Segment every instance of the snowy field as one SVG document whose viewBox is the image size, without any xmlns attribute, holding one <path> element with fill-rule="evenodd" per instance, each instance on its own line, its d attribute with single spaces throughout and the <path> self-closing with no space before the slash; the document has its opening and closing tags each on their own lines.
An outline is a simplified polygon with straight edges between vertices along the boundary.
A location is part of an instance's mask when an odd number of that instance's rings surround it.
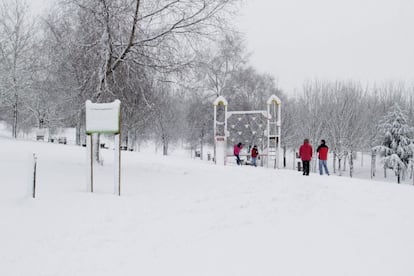
<svg viewBox="0 0 414 276">
<path fill-rule="evenodd" d="M 96 170 L 95 194 L 86 193 L 86 149 L 76 146 L 0 139 L 0 275 L 189 275 L 235 276 L 250 275 L 289 275 L 305 276 L 372 275 L 379 276 L 414 275 L 413 253 L 414 249 L 414 186 L 314 174 L 306 177 L 295 171 L 233 166 L 219 167 L 210 163 L 183 157 L 165 157 L 146 153 L 122 152 L 122 197 L 113 195 L 112 172 L 113 151 L 103 150 L 104 165 Z M 32 152 L 38 155 L 37 199 L 30 198 L 31 164 Z"/>
</svg>

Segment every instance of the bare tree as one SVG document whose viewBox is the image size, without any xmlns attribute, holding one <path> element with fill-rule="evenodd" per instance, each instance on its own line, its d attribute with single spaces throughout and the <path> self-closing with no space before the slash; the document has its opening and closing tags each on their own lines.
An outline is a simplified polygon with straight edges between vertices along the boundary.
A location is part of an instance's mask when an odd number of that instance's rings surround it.
<svg viewBox="0 0 414 276">
<path fill-rule="evenodd" d="M 326 115 L 324 107 L 324 100 L 323 92 L 326 86 L 326 85 L 320 82 L 316 81 L 312 83 L 310 82 L 304 84 L 304 88 L 303 94 L 299 99 L 299 101 L 301 108 L 298 108 L 297 112 L 298 118 L 296 121 L 297 125 L 297 137 L 302 137 L 298 139 L 302 140 L 307 137 L 313 144 L 318 142 L 326 133 L 327 130 L 325 121 Z M 313 171 L 317 170 L 316 169 L 316 162 L 313 162 Z M 315 150 L 315 144 L 314 147 Z"/>
<path fill-rule="evenodd" d="M 182 111 L 180 97 L 173 94 L 169 87 L 164 83 L 158 83 L 155 89 L 158 89 L 153 93 L 156 93 L 156 103 L 152 111 L 152 116 L 153 120 L 155 140 L 161 143 L 163 148 L 163 155 L 168 155 L 169 149 L 170 144 L 178 140 L 182 131 L 185 119 Z"/>
<path fill-rule="evenodd" d="M 31 84 L 31 77 L 33 70 L 34 54 L 32 50 L 34 37 L 34 23 L 29 20 L 27 4 L 23 1 L 13 0 L 8 1 L 3 1 L 0 6 L 0 76 L 2 80 L 2 86 L 0 92 L 0 105 L 6 105 L 12 112 L 11 121 L 13 138 L 16 138 L 18 133 L 18 122 L 22 121 L 19 117 L 19 113 L 25 109 L 25 97 L 29 92 Z"/>
<path fill-rule="evenodd" d="M 204 89 L 216 97 L 221 96 L 229 97 L 232 94 L 235 83 L 230 83 L 235 77 L 235 75 L 245 68 L 249 56 L 246 53 L 245 44 L 241 36 L 236 32 L 226 32 L 219 41 L 217 46 L 211 45 L 212 49 L 208 48 L 199 54 L 198 61 L 199 66 L 197 78 L 201 80 L 204 85 Z"/>
<path fill-rule="evenodd" d="M 70 0 L 66 2 L 76 5 L 85 15 L 91 18 L 94 28 L 88 38 L 89 50 L 93 50 L 97 55 L 96 82 L 96 91 L 92 97 L 97 100 L 107 97 L 116 96 L 113 86 L 117 81 L 115 73 L 123 63 L 129 62 L 143 66 L 175 67 L 187 62 L 183 60 L 162 60 L 166 55 L 160 55 L 160 51 L 174 51 L 176 57 L 181 47 L 194 41 L 193 38 L 208 35 L 216 30 L 222 22 L 221 15 L 234 0 L 213 0 L 179 1 L 175 0 L 145 1 L 136 0 L 122 1 L 96 0 L 92 1 L 78 0 Z M 182 59 L 182 54 L 178 57 Z"/>
<path fill-rule="evenodd" d="M 345 169 L 345 160 L 348 156 L 350 167 L 350 174 L 352 177 L 353 169 L 353 159 L 356 150 L 361 149 L 365 139 L 367 139 L 367 135 L 364 135 L 366 126 L 364 118 L 365 102 L 366 93 L 359 84 L 348 82 L 349 83 L 337 82 L 330 84 L 324 98 L 326 99 L 326 103 L 324 105 L 329 116 L 325 118 L 327 125 L 327 131 L 330 138 L 334 151 L 335 157 L 338 158 L 339 174 L 341 174 L 341 166 Z"/>
<path fill-rule="evenodd" d="M 123 104 L 128 104 L 125 114 L 130 114 L 134 104 L 129 103 L 129 99 L 138 99 L 145 104 L 148 109 L 153 108 L 148 96 L 144 91 L 154 91 L 154 89 L 132 89 L 130 84 L 128 88 L 125 82 L 137 84 L 143 78 L 134 74 L 152 75 L 163 74 L 175 74 L 184 68 L 190 65 L 198 51 L 198 47 L 203 47 L 203 41 L 216 37 L 219 31 L 227 26 L 225 16 L 229 11 L 236 0 L 162 0 L 158 1 L 122 0 L 65 0 L 59 11 L 58 22 L 52 17 L 47 20 L 50 31 L 55 40 L 55 45 L 63 47 L 64 57 L 60 62 L 59 69 L 68 68 L 70 79 L 66 79 L 66 84 L 70 83 L 67 87 L 74 88 L 72 93 L 68 93 L 77 104 L 75 106 L 81 107 L 86 97 L 98 102 L 110 101 L 116 98 L 122 98 L 126 100 Z M 140 125 L 129 119 L 124 120 L 129 127 Z"/>
</svg>

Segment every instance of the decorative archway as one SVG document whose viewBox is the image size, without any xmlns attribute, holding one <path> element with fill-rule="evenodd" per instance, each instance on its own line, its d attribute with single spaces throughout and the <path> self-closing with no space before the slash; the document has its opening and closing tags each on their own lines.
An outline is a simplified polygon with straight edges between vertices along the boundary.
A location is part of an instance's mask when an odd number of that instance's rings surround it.
<svg viewBox="0 0 414 276">
<path fill-rule="evenodd" d="M 267 110 L 237 111 L 228 111 L 228 101 L 222 96 L 218 97 L 214 102 L 214 138 L 215 142 L 214 147 L 214 159 L 216 164 L 225 165 L 226 161 L 227 141 L 234 143 L 241 142 L 250 143 L 250 145 L 257 144 L 261 145 L 263 154 L 260 155 L 266 158 L 266 166 L 269 167 L 279 168 L 279 159 L 281 135 L 281 101 L 276 95 L 272 95 L 267 102 Z"/>
</svg>

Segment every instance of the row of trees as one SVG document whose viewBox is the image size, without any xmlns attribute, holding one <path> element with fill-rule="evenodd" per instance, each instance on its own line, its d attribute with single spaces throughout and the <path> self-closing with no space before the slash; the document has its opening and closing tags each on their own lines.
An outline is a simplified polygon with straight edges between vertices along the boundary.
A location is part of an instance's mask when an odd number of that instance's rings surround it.
<svg viewBox="0 0 414 276">
<path fill-rule="evenodd" d="M 28 131 L 33 127 L 53 129 L 59 127 L 77 127 L 77 144 L 82 143 L 84 124 L 84 104 L 87 99 L 97 102 L 107 102 L 118 98 L 122 103 L 122 113 L 123 143 L 130 147 L 137 147 L 143 141 L 151 139 L 162 145 L 164 154 L 168 153 L 169 144 L 180 139 L 194 147 L 212 141 L 212 111 L 211 104 L 215 97 L 223 95 L 244 108 L 253 108 L 260 105 L 270 94 L 277 93 L 276 84 L 272 77 L 257 72 L 249 63 L 243 40 L 240 35 L 229 23 L 238 4 L 238 0 L 163 0 L 157 1 L 69 0 L 61 1 L 37 21 L 30 19 L 28 8 L 24 1 L 8 0 L 1 5 L 0 34 L 0 70 L 1 86 L 0 119 L 9 123 L 13 129 L 13 136 L 17 137 L 19 132 Z"/>
<path fill-rule="evenodd" d="M 413 87 L 390 83 L 379 87 L 365 87 L 355 82 L 321 82 L 315 81 L 304 85 L 303 94 L 294 99 L 289 99 L 286 103 L 284 109 L 284 128 L 282 129 L 285 146 L 295 148 L 301 143 L 305 136 L 316 144 L 322 139 L 327 140 L 334 155 L 334 170 L 338 169 L 341 174 L 341 168 L 348 164 L 351 177 L 353 172 L 353 159 L 357 151 L 369 152 L 373 149 L 375 154 L 385 157 L 384 167 L 395 170 L 398 175 L 407 168 L 412 157 L 413 138 L 414 106 Z M 400 158 L 401 162 L 397 166 L 396 157 Z M 398 130 L 390 130 L 390 127 L 398 127 Z M 394 137 L 391 143 L 390 132 Z M 392 162 L 389 156 L 393 157 Z"/>
<path fill-rule="evenodd" d="M 273 77 L 256 71 L 249 63 L 249 56 L 241 36 L 229 23 L 238 4 L 238 0 L 161 0 L 157 1 L 123 0 L 63 0 L 38 20 L 33 20 L 24 1 L 8 0 L 1 3 L 0 11 L 0 119 L 9 123 L 14 137 L 20 132 L 29 130 L 33 127 L 53 129 L 59 127 L 77 127 L 77 144 L 82 143 L 84 124 L 84 104 L 87 99 L 97 102 L 107 102 L 119 98 L 122 103 L 123 144 L 131 148 L 138 147 L 143 141 L 152 140 L 163 146 L 163 154 L 168 154 L 169 145 L 180 140 L 194 148 L 213 143 L 213 112 L 212 103 L 217 96 L 224 95 L 234 110 L 245 110 L 263 109 L 269 96 L 275 94 L 282 99 L 282 145 L 284 149 L 297 149 L 305 137 L 316 143 L 321 139 L 326 139 L 334 153 L 335 168 L 344 166 L 346 157 L 352 167 L 352 153 L 359 151 L 368 151 L 382 143 L 380 138 L 385 136 L 378 128 L 378 124 L 396 103 L 407 113 L 407 125 L 414 121 L 414 109 L 413 88 L 393 83 L 376 87 L 366 87 L 356 82 L 326 82 L 316 81 L 305 83 L 300 94 L 290 99 L 279 89 Z"/>
<path fill-rule="evenodd" d="M 214 66 L 209 52 L 218 46 L 221 40 L 236 41 L 237 34 L 228 23 L 239 2 L 235 0 L 163 0 L 157 1 L 69 0 L 61 1 L 39 20 L 32 20 L 28 7 L 23 1 L 8 0 L 1 3 L 0 36 L 1 119 L 11 124 L 13 136 L 34 126 L 53 128 L 61 126 L 76 126 L 78 135 L 77 142 L 81 143 L 84 120 L 84 103 L 87 98 L 95 102 L 106 102 L 119 98 L 123 104 L 123 126 L 126 143 L 134 144 L 138 140 L 155 138 L 162 142 L 166 154 L 170 142 L 180 132 L 176 122 L 184 122 L 183 108 L 190 92 L 200 89 L 201 78 L 195 78 L 202 67 L 206 70 Z"/>
</svg>

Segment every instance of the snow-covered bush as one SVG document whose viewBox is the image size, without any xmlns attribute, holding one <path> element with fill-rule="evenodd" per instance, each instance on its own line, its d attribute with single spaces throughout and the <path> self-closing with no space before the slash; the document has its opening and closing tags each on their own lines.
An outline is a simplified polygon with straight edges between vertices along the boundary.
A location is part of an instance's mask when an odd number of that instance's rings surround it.
<svg viewBox="0 0 414 276">
<path fill-rule="evenodd" d="M 375 147 L 374 150 L 378 152 L 383 157 L 384 167 L 391 169 L 395 172 L 398 178 L 398 183 L 400 183 L 400 178 L 402 173 L 404 174 L 413 160 L 414 153 L 413 134 L 413 128 L 408 125 L 406 116 L 399 106 L 396 104 L 387 115 L 386 114 L 379 124 L 378 140 L 380 145 Z"/>
</svg>

